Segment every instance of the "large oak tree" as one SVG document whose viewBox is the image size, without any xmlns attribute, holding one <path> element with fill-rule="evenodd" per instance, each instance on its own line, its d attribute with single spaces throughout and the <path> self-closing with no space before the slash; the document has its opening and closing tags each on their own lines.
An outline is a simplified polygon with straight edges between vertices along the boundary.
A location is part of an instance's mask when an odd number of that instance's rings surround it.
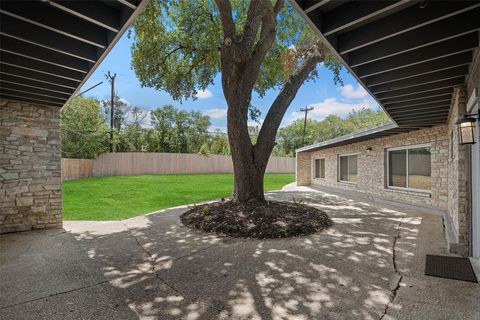
<svg viewBox="0 0 480 320">
<path fill-rule="evenodd" d="M 322 63 L 333 72 L 335 81 L 339 81 L 340 66 L 328 53 L 326 49 L 301 18 L 285 0 L 214 0 L 152 0 L 148 7 L 135 23 L 134 44 L 132 48 L 133 67 L 142 85 L 166 91 L 175 99 L 195 98 L 197 93 L 213 83 L 215 76 L 220 72 L 223 91 L 228 106 L 227 117 L 228 136 L 234 167 L 234 187 L 233 200 L 241 202 L 255 200 L 264 201 L 263 179 L 267 164 L 275 143 L 277 131 L 288 108 L 302 84 L 319 76 L 317 66 Z M 265 116 L 262 126 L 255 144 L 251 141 L 248 131 L 248 117 L 252 112 L 251 99 L 254 91 L 262 96 L 270 89 L 276 89 L 278 93 Z"/>
</svg>

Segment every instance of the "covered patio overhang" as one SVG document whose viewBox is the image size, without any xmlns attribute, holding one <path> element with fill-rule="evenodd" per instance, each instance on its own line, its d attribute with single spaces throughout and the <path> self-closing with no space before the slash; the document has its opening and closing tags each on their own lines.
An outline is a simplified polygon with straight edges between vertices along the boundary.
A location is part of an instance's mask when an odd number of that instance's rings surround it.
<svg viewBox="0 0 480 320">
<path fill-rule="evenodd" d="M 445 209 L 444 224 L 450 251 L 479 258 L 480 254 L 480 191 L 480 170 L 478 166 L 479 144 L 462 145 L 456 122 L 462 115 L 471 114 L 473 120 L 478 109 L 480 82 L 480 1 L 411 1 L 407 0 L 387 1 L 323 0 L 315 1 L 291 0 L 292 4 L 330 50 L 389 115 L 394 123 L 298 149 L 296 153 L 306 159 L 305 172 L 309 173 L 308 152 L 361 141 L 386 137 L 415 130 L 420 134 L 427 132 L 430 127 L 441 127 L 444 131 L 442 153 L 449 156 L 438 165 L 446 171 L 441 177 L 449 183 L 440 189 L 445 192 L 444 202 L 434 205 Z M 433 134 L 425 139 L 429 143 L 442 137 L 438 134 Z M 479 126 L 476 121 L 475 138 L 471 143 L 479 139 Z M 400 141 L 401 146 L 411 145 L 413 141 Z M 297 161 L 297 176 L 301 161 Z"/>
<path fill-rule="evenodd" d="M 0 8 L 0 233 L 14 232 L 42 228 L 57 228 L 62 226 L 61 181 L 60 110 L 78 91 L 147 4 L 148 0 L 101 0 L 89 1 L 39 0 L 35 1 L 0 1 Z"/>
<path fill-rule="evenodd" d="M 413 129 L 424 128 L 446 123 L 448 117 L 454 87 L 465 84 L 474 51 L 479 45 L 480 15 L 480 1 L 363 1 L 337 0 L 305 1 L 290 1 L 332 51 L 361 84 L 377 101 L 399 127 Z"/>
<path fill-rule="evenodd" d="M 56 0 L 38 1 L 0 1 L 0 98 L 5 99 L 46 105 L 60 108 L 75 94 L 109 52 L 145 6 L 148 1 L 144 0 L 90 1 L 74 1 Z"/>
</svg>

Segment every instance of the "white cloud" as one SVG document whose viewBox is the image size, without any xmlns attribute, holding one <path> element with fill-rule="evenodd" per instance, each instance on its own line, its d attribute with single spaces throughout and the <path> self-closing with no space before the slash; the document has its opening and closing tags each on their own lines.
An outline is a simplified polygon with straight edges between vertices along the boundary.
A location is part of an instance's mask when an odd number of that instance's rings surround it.
<svg viewBox="0 0 480 320">
<path fill-rule="evenodd" d="M 211 108 L 213 109 L 208 109 L 204 111 L 204 114 L 209 116 L 210 118 L 215 119 L 221 119 L 226 117 L 227 115 L 227 109 L 225 108 Z"/>
<path fill-rule="evenodd" d="M 210 90 L 206 89 L 205 90 L 201 90 L 197 92 L 197 98 L 200 99 L 204 99 L 209 98 L 213 96 L 213 94 Z"/>
<path fill-rule="evenodd" d="M 347 84 L 339 89 L 342 96 L 348 99 L 359 99 L 367 97 L 368 93 L 367 92 L 363 87 L 358 84 L 356 90 L 351 84 Z"/>
<path fill-rule="evenodd" d="M 336 98 L 327 98 L 323 101 L 309 106 L 310 107 L 314 107 L 314 109 L 308 113 L 308 118 L 315 120 L 322 120 L 329 115 L 335 115 L 343 117 L 353 110 L 359 110 L 363 108 L 376 109 L 378 105 L 371 99 L 364 99 L 358 103 L 350 103 L 338 101 Z M 304 118 L 304 112 L 294 111 L 290 117 L 290 121 L 293 121 Z"/>
<path fill-rule="evenodd" d="M 118 101 L 125 104 L 126 105 L 130 105 L 130 102 L 124 98 L 119 98 Z"/>
</svg>

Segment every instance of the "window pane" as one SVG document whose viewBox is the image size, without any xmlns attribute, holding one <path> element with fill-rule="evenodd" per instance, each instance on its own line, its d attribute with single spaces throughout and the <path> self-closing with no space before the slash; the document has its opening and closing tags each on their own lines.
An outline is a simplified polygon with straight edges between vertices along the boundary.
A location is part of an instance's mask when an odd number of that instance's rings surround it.
<svg viewBox="0 0 480 320">
<path fill-rule="evenodd" d="M 325 159 L 320 159 L 320 178 L 325 178 Z"/>
<path fill-rule="evenodd" d="M 348 157 L 348 169 L 349 167 L 348 173 L 349 173 L 348 177 L 348 181 L 356 182 L 357 180 L 357 155 L 353 155 Z"/>
<path fill-rule="evenodd" d="M 315 178 L 319 178 L 319 174 L 320 170 L 319 165 L 319 159 L 315 159 Z"/>
<path fill-rule="evenodd" d="M 340 180 L 344 181 L 348 181 L 348 157 L 344 156 L 342 157 L 340 157 Z"/>
<path fill-rule="evenodd" d="M 393 151 L 389 151 L 389 175 L 388 179 L 389 183 L 388 185 L 391 186 L 402 187 L 406 187 L 406 150 L 397 150 Z"/>
<path fill-rule="evenodd" d="M 431 189 L 431 147 L 424 147 L 420 148 L 408 149 L 408 187 L 418 189 Z"/>
</svg>

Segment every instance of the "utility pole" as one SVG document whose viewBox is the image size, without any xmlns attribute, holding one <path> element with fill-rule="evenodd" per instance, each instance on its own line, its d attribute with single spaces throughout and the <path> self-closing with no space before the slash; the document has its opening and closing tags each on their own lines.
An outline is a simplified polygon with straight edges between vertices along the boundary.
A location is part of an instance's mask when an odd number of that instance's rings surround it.
<svg viewBox="0 0 480 320">
<path fill-rule="evenodd" d="M 110 81 L 111 87 L 111 96 L 110 117 L 110 152 L 114 152 L 113 134 L 114 118 L 114 98 L 115 94 L 114 87 L 116 75 L 116 73 L 112 76 L 109 70 L 106 75 L 106 78 Z"/>
<path fill-rule="evenodd" d="M 306 132 L 307 116 L 308 112 L 314 109 L 314 107 L 304 107 L 306 108 L 302 108 L 298 111 L 300 111 L 305 113 L 304 120 L 304 125 L 302 139 L 302 143 L 301 145 L 303 148 L 304 144 L 304 143 Z"/>
</svg>

